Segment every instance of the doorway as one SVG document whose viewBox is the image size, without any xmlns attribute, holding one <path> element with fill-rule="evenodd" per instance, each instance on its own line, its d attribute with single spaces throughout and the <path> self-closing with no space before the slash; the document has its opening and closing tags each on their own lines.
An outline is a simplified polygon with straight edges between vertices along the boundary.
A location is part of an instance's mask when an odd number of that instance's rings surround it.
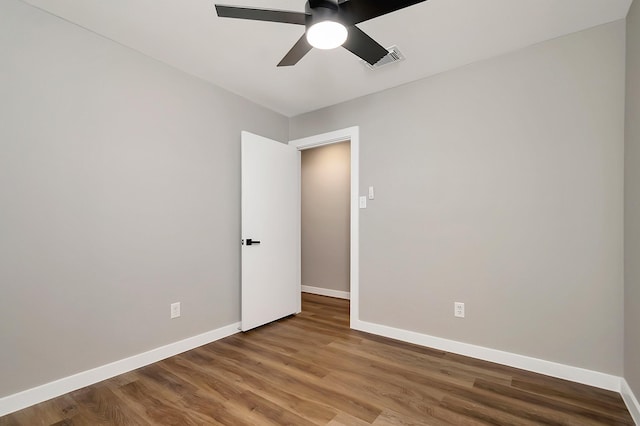
<svg viewBox="0 0 640 426">
<path fill-rule="evenodd" d="M 301 151 L 301 276 L 302 292 L 344 299 L 349 299 L 350 286 L 349 266 L 350 186 L 350 141 L 344 141 Z"/>
<path fill-rule="evenodd" d="M 351 328 L 357 323 L 359 316 L 359 268 L 359 216 L 358 199 L 359 183 L 358 179 L 359 173 L 359 127 L 352 127 L 292 141 L 288 143 L 301 151 L 319 147 L 347 142 L 350 148 L 349 181 L 349 234 L 348 261 L 349 287 L 348 292 L 350 300 L 350 316 Z"/>
</svg>

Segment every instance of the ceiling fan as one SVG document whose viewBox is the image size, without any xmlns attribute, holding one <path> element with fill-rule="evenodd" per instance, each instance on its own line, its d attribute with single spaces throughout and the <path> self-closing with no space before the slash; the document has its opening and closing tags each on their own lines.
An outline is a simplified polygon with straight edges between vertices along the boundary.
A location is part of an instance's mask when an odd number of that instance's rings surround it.
<svg viewBox="0 0 640 426">
<path fill-rule="evenodd" d="M 295 65 L 314 47 L 321 49 L 330 49 L 342 46 L 372 65 L 387 55 L 388 51 L 356 26 L 356 24 L 420 3 L 427 0 L 307 0 L 305 7 L 305 12 L 250 8 L 221 5 L 215 5 L 218 16 L 221 17 L 285 23 L 305 26 L 305 33 L 295 44 L 279 63 L 278 67 Z"/>
</svg>

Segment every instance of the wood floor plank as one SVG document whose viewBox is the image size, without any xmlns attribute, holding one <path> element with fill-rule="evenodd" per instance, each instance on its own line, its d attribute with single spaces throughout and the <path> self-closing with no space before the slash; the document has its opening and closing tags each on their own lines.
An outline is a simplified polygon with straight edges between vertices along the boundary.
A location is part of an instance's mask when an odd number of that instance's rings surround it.
<svg viewBox="0 0 640 426">
<path fill-rule="evenodd" d="M 246 333 L 238 334 L 0 418 L 0 426 L 70 425 L 330 425 L 334 426 L 447 425 L 479 426 L 484 425 L 634 425 L 620 394 L 530 372 L 349 329 L 349 301 L 304 293 L 301 314 L 280 320 Z"/>
<path fill-rule="evenodd" d="M 248 374 L 244 369 L 231 365 L 197 365 L 186 359 L 179 357 L 175 357 L 171 359 L 172 364 L 171 368 L 179 374 L 183 371 L 196 381 L 217 394 L 221 387 L 250 390 L 267 399 L 286 408 L 290 411 L 298 413 L 318 424 L 325 424 L 336 415 L 337 411 L 311 400 L 307 400 L 291 392 L 272 385 L 257 375 Z M 194 377 L 194 372 L 200 370 L 199 376 Z M 232 392 L 226 391 L 227 396 Z"/>
<path fill-rule="evenodd" d="M 345 413 L 340 413 L 328 423 L 327 422 L 327 426 L 367 426 L 371 424 L 362 420 L 349 415 Z"/>
<path fill-rule="evenodd" d="M 441 406 L 446 408 L 452 411 L 469 417 L 481 422 L 492 424 L 520 426 L 533 426 L 541 424 L 557 424 L 555 423 L 547 423 L 546 420 L 542 422 L 532 420 L 514 415 L 507 412 L 490 407 L 477 402 L 454 397 L 450 396 L 446 396 L 443 400 Z"/>
<path fill-rule="evenodd" d="M 235 335 L 237 338 L 250 341 L 254 344 L 269 350 L 278 352 L 278 353 L 286 355 L 296 355 L 299 351 L 299 346 L 288 340 L 285 342 L 278 340 L 274 340 L 274 338 L 268 334 L 264 333 L 255 333 L 251 334 L 247 333 L 243 333 Z"/>
<path fill-rule="evenodd" d="M 593 422 L 613 425 L 628 424 L 628 417 L 623 415 L 618 416 L 598 410 L 597 408 L 591 408 L 583 407 L 562 401 L 554 398 L 550 398 L 537 394 L 491 382 L 483 379 L 477 379 L 474 386 L 480 389 L 487 390 L 508 397 L 512 400 L 521 401 L 525 402 L 566 414 L 575 415 L 584 425 Z"/>
<path fill-rule="evenodd" d="M 515 388 L 538 394 L 562 400 L 573 404 L 596 408 L 604 412 L 609 412 L 614 415 L 625 409 L 625 404 L 618 394 L 606 391 L 604 394 L 602 389 L 591 388 L 587 386 L 568 382 L 560 385 L 557 383 L 549 383 L 549 381 L 538 381 L 529 379 L 525 380 L 516 378 L 512 380 L 511 385 Z"/>
<path fill-rule="evenodd" d="M 175 401 L 167 400 L 165 392 L 159 392 L 142 381 L 134 381 L 120 388 L 122 399 L 140 416 L 146 419 L 151 424 L 181 424 L 188 425 L 197 424 L 197 420 L 190 417 L 188 413 L 184 412 Z"/>
<path fill-rule="evenodd" d="M 550 411 L 544 407 L 533 405 L 520 401 L 509 400 L 488 392 L 460 390 L 447 395 L 443 400 L 440 406 L 475 419 L 493 424 L 541 424 L 546 425 L 575 424 L 575 419 L 561 412 Z M 505 413 L 519 420 L 507 422 L 498 419 L 506 418 Z M 586 426 L 594 424 L 581 418 L 579 424 Z"/>
<path fill-rule="evenodd" d="M 275 362 L 287 367 L 294 368 L 306 374 L 311 374 L 317 377 L 321 378 L 330 373 L 329 369 L 318 366 L 318 364 L 311 363 L 305 360 L 300 360 L 293 356 L 282 354 L 278 352 L 253 343 L 251 340 L 243 339 L 233 336 L 230 338 L 225 340 L 226 343 L 242 350 L 247 350 L 258 353 L 265 357 L 270 362 Z"/>
<path fill-rule="evenodd" d="M 246 391 L 240 400 L 248 411 L 257 412 L 263 415 L 264 420 L 258 424 L 270 424 L 275 426 L 282 425 L 289 425 L 293 426 L 297 425 L 304 426 L 310 426 L 314 424 L 303 417 L 288 410 L 281 406 L 261 397 L 254 392 Z"/>
<path fill-rule="evenodd" d="M 323 379 L 324 382 L 340 392 L 347 393 L 362 392 L 368 394 L 368 401 L 374 405 L 393 410 L 407 416 L 409 418 L 416 417 L 414 418 L 428 419 L 430 416 L 430 407 L 436 405 L 444 395 L 444 393 L 434 390 L 419 393 L 412 389 L 407 389 L 400 385 L 395 385 L 388 383 L 374 383 L 369 380 L 354 380 L 355 375 L 350 376 L 341 374 L 334 375 L 336 376 L 331 375 Z M 377 419 L 382 412 L 382 410 L 376 418 Z"/>
<path fill-rule="evenodd" d="M 428 419 L 424 416 L 420 417 L 415 417 L 397 412 L 390 409 L 385 409 L 372 424 L 375 426 L 419 426 L 423 425 L 436 426 L 448 426 L 452 424 L 446 421 L 433 417 L 430 413 Z"/>
<path fill-rule="evenodd" d="M 393 345 L 375 341 L 364 341 L 362 345 L 358 347 L 348 347 L 339 342 L 332 343 L 331 346 L 344 348 L 357 353 L 363 352 L 382 359 L 399 361 L 406 366 L 414 366 L 420 370 L 427 369 L 438 372 L 446 376 L 463 378 L 467 380 L 482 378 L 501 383 L 508 384 L 512 383 L 512 376 L 507 374 L 492 371 L 464 364 L 446 359 L 441 356 L 435 356 L 398 347 Z"/>
<path fill-rule="evenodd" d="M 426 363 L 415 360 L 412 363 L 402 359 L 379 356 L 373 351 L 358 347 L 347 347 L 338 343 L 329 345 L 324 354 L 330 353 L 338 357 L 351 357 L 354 362 L 362 364 L 366 362 L 366 367 L 371 370 L 373 374 L 380 375 L 387 375 L 396 379 L 403 378 L 417 384 L 430 382 L 434 386 L 445 383 L 450 384 L 455 384 L 461 386 L 471 387 L 478 376 L 472 375 L 462 375 L 458 374 L 454 375 L 442 371 L 437 365 L 433 366 Z"/>
<path fill-rule="evenodd" d="M 117 425 L 136 425 L 144 422 L 140 416 L 113 393 L 109 387 L 103 383 L 94 386 L 90 386 L 71 393 L 71 396 L 78 406 L 79 415 L 69 416 L 69 419 L 77 422 L 81 419 L 90 419 L 94 424 Z"/>
<path fill-rule="evenodd" d="M 233 363 L 255 374 L 262 376 L 275 386 L 293 389 L 301 395 L 308 399 L 315 400 L 334 407 L 341 411 L 371 423 L 379 415 L 380 410 L 358 395 L 351 395 L 338 392 L 325 385 L 317 382 L 316 377 L 308 376 L 303 377 L 292 375 L 292 371 L 281 368 L 265 367 L 257 356 L 247 358 L 243 353 L 225 348 L 221 345 L 209 345 L 204 348 L 223 358 L 221 363 Z"/>
</svg>

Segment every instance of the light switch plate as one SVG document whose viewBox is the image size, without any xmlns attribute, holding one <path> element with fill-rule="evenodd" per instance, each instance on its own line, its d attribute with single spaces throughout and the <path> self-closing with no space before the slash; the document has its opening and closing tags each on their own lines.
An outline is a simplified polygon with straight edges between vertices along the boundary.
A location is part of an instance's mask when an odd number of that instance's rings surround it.
<svg viewBox="0 0 640 426">
<path fill-rule="evenodd" d="M 366 196 L 361 196 L 359 199 L 359 207 L 362 209 L 366 209 L 367 207 L 367 200 Z"/>
<path fill-rule="evenodd" d="M 171 309 L 171 319 L 177 318 L 181 316 L 181 309 L 180 302 L 175 302 L 177 303 L 172 303 L 170 307 Z"/>
<path fill-rule="evenodd" d="M 369 200 L 373 200 L 375 197 L 374 188 L 373 186 L 369 186 L 368 191 L 368 196 Z"/>
</svg>

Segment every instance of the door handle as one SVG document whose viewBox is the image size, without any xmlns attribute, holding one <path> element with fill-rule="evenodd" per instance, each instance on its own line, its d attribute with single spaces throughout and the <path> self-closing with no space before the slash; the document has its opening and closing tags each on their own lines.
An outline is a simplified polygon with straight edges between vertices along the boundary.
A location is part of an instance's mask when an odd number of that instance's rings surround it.
<svg viewBox="0 0 640 426">
<path fill-rule="evenodd" d="M 256 240 L 253 240 L 249 238 L 250 239 L 246 239 L 246 245 L 249 246 L 253 245 L 260 244 L 260 241 Z"/>
</svg>

